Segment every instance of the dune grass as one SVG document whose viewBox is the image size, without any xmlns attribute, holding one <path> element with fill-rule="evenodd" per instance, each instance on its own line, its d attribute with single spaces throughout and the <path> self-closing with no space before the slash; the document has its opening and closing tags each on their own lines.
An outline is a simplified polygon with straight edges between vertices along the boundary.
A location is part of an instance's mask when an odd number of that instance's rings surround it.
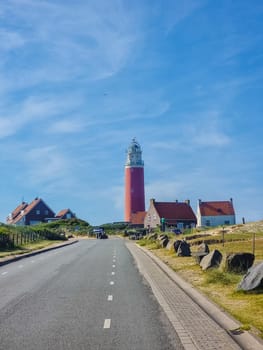
<svg viewBox="0 0 263 350">
<path fill-rule="evenodd" d="M 193 257 L 179 257 L 172 251 L 162 248 L 154 241 L 150 242 L 146 239 L 137 243 L 149 249 L 186 280 L 198 289 L 234 317 L 242 323 L 241 329 L 249 330 L 263 339 L 263 290 L 259 290 L 252 292 L 237 291 L 237 287 L 243 276 L 244 275 L 226 272 L 224 268 L 224 262 L 226 255 L 235 252 L 248 252 L 252 253 L 254 248 L 255 258 L 255 264 L 263 260 L 263 232 L 255 232 L 255 244 L 253 244 L 253 233 L 235 232 L 229 236 L 225 235 L 226 239 L 224 243 L 209 244 L 210 251 L 217 248 L 223 255 L 223 262 L 218 269 L 212 269 L 205 271 L 202 270 Z M 191 249 L 193 253 L 198 246 L 192 245 Z M 211 237 L 204 237 L 204 240 L 211 240 Z M 215 234 L 212 238 L 217 238 L 221 236 Z M 187 242 L 195 243 L 191 239 Z M 183 237 L 175 237 L 179 239 Z"/>
</svg>

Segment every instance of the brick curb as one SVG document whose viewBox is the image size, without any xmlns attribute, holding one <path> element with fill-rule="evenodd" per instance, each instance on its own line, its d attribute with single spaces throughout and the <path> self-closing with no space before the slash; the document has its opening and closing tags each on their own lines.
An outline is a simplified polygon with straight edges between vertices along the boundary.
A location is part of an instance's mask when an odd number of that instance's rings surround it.
<svg viewBox="0 0 263 350">
<path fill-rule="evenodd" d="M 2 266 L 19 260 L 33 256 L 39 254 L 49 251 L 67 246 L 74 244 L 78 242 L 78 240 L 73 240 L 75 241 L 65 242 L 67 243 L 58 244 L 44 248 L 27 253 L 19 255 L 9 256 L 5 258 L 0 258 L 0 266 Z"/>
<path fill-rule="evenodd" d="M 225 311 L 206 297 L 205 295 L 200 292 L 182 278 L 159 258 L 148 250 L 147 249 L 136 244 L 136 246 L 142 250 L 158 265 L 161 270 L 183 290 L 194 302 L 200 306 L 203 311 L 204 311 L 231 336 L 242 349 L 247 350 L 263 350 L 263 342 L 261 339 L 247 331 L 240 330 L 241 323 L 235 319 Z"/>
</svg>

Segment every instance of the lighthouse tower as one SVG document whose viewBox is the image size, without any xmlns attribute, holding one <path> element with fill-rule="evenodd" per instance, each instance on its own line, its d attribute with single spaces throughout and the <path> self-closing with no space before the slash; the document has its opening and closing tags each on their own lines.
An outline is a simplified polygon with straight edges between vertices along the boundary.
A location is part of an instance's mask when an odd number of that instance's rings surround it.
<svg viewBox="0 0 263 350">
<path fill-rule="evenodd" d="M 127 158 L 125 166 L 125 221 L 131 222 L 132 214 L 145 211 L 145 204 L 144 181 L 144 163 L 142 159 L 142 153 L 141 148 L 138 142 L 134 138 L 131 143 L 127 151 Z"/>
</svg>

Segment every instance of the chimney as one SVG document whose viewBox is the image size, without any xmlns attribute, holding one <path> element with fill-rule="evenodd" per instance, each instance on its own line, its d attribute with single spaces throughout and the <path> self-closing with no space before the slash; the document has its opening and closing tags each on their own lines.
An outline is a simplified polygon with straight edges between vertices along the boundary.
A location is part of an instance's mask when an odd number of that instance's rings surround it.
<svg viewBox="0 0 263 350">
<path fill-rule="evenodd" d="M 185 203 L 190 206 L 190 201 L 191 200 L 187 199 L 186 198 Z"/>
</svg>

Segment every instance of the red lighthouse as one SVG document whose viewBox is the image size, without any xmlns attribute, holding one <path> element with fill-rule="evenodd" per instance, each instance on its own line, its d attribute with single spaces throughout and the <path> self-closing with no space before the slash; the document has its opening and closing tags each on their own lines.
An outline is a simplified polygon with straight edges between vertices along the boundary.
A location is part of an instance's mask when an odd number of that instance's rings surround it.
<svg viewBox="0 0 263 350">
<path fill-rule="evenodd" d="M 142 159 L 142 153 L 141 148 L 138 142 L 134 139 L 133 139 L 127 151 L 127 158 L 125 166 L 125 221 L 132 222 L 132 216 L 137 213 L 145 211 L 145 204 L 144 181 L 144 163 Z"/>
</svg>

